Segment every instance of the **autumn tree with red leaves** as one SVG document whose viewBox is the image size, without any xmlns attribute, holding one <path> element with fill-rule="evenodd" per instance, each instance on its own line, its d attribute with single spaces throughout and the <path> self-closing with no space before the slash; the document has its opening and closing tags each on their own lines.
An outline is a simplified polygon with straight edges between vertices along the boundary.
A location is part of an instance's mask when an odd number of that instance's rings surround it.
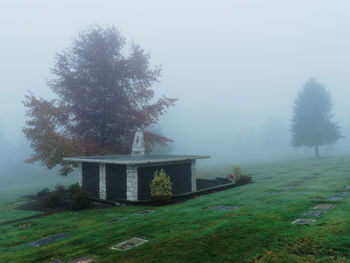
<svg viewBox="0 0 350 263">
<path fill-rule="evenodd" d="M 39 161 L 49 169 L 61 164 L 60 175 L 67 175 L 75 164 L 67 164 L 61 159 L 65 156 L 98 155 L 111 154 L 129 154 L 134 134 L 138 127 L 144 129 L 156 123 L 165 112 L 168 107 L 173 106 L 176 99 L 163 97 L 154 102 L 155 93 L 151 88 L 153 84 L 157 82 L 160 75 L 160 67 L 150 68 L 150 55 L 135 44 L 130 45 L 129 52 L 125 52 L 125 39 L 115 27 L 111 26 L 107 27 L 91 26 L 74 40 L 72 46 L 56 56 L 55 66 L 51 69 L 54 77 L 46 83 L 56 95 L 56 99 L 50 101 L 36 97 L 30 93 L 25 97 L 24 104 L 26 108 L 27 126 L 23 129 L 25 136 L 29 139 L 33 153 L 28 162 L 34 162 Z M 153 132 L 144 131 L 146 148 L 150 149 L 154 144 L 166 145 L 171 140 Z"/>
</svg>

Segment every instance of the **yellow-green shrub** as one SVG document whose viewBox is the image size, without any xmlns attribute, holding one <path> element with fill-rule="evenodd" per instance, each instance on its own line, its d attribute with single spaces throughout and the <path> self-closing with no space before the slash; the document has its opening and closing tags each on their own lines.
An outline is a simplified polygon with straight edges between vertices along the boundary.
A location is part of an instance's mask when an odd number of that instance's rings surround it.
<svg viewBox="0 0 350 263">
<path fill-rule="evenodd" d="M 156 170 L 154 173 L 154 177 L 152 181 L 150 186 L 151 192 L 151 199 L 156 202 L 159 201 L 165 203 L 169 201 L 172 194 L 171 189 L 172 191 L 172 184 L 170 180 L 170 177 L 168 176 L 167 175 L 163 169 L 159 170 L 161 171 Z"/>
<path fill-rule="evenodd" d="M 233 166 L 233 176 L 235 181 L 238 182 L 240 180 L 242 173 L 240 167 L 241 166 Z"/>
</svg>

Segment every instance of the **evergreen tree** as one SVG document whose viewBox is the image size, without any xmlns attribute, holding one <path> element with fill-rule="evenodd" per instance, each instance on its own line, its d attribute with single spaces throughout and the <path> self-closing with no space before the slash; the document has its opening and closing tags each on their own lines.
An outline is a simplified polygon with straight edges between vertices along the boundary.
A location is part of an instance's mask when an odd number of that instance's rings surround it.
<svg viewBox="0 0 350 263">
<path fill-rule="evenodd" d="M 326 144 L 332 144 L 342 137 L 340 133 L 340 128 L 337 123 L 331 120 L 333 116 L 332 112 L 333 106 L 331 96 L 328 90 L 314 79 L 311 79 L 306 82 L 304 86 L 295 99 L 293 112 L 291 129 L 292 135 L 292 145 L 296 147 L 305 146 L 310 147 L 314 147 L 315 157 L 319 158 L 319 146 Z"/>
</svg>

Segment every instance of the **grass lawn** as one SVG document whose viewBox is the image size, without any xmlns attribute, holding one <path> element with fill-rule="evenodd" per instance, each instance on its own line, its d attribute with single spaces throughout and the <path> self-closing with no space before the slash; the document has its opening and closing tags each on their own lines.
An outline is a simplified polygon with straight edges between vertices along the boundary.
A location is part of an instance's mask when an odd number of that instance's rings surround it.
<svg viewBox="0 0 350 263">
<path fill-rule="evenodd" d="M 329 203 L 327 199 L 344 190 L 344 186 L 350 185 L 350 156 L 317 160 L 301 160 L 255 165 L 248 165 L 241 167 L 244 173 L 253 175 L 253 183 L 193 199 L 185 202 L 163 207 L 141 207 L 135 206 L 113 207 L 73 212 L 63 212 L 27 221 L 30 225 L 25 228 L 20 228 L 18 223 L 0 226 L 0 262 L 47 262 L 52 258 L 68 262 L 80 257 L 88 256 L 96 258 L 98 262 L 259 262 L 350 262 L 350 196 L 341 201 L 333 202 L 337 206 L 318 217 L 316 222 L 310 225 L 301 225 L 291 224 L 295 219 L 304 218 L 303 213 L 321 203 Z M 147 239 L 148 242 L 130 250 L 118 251 L 109 248 L 132 237 Z M 27 246 L 30 242 L 57 233 L 66 233 L 67 237 L 55 242 L 39 247 Z M 231 166 L 199 171 L 199 177 L 223 176 L 231 172 Z M 222 211 L 208 210 L 208 206 L 239 206 L 236 210 Z M 8 202 L 1 201 L 0 206 L 1 217 L 12 209 Z M 154 213 L 139 215 L 133 212 L 154 208 Z M 121 216 L 121 221 L 107 223 L 103 222 Z"/>
<path fill-rule="evenodd" d="M 32 201 L 20 196 L 24 195 L 23 194 L 23 189 L 19 190 L 15 190 L 14 192 L 13 188 L 11 191 L 1 191 L 0 202 L 0 223 L 25 217 L 27 217 L 38 214 L 42 214 L 40 212 L 32 211 L 14 210 L 15 207 L 20 205 L 24 203 L 25 202 L 32 202 Z M 34 193 L 29 190 L 33 190 L 34 189 L 30 188 L 26 189 L 26 193 Z M 0 239 L 1 241 L 1 237 L 0 235 Z"/>
</svg>

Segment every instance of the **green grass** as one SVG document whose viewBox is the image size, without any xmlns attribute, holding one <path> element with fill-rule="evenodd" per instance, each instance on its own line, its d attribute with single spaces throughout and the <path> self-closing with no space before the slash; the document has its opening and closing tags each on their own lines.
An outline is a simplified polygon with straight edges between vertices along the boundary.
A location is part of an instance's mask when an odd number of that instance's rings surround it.
<svg viewBox="0 0 350 263">
<path fill-rule="evenodd" d="M 31 202 L 31 200 L 29 200 L 23 197 L 21 197 L 23 192 L 22 191 L 14 191 L 12 188 L 12 191 L 4 192 L 4 190 L 1 194 L 0 203 L 0 223 L 25 217 L 28 217 L 33 215 L 40 214 L 40 212 L 31 211 L 15 210 L 13 209 L 20 204 L 16 204 L 16 203 L 25 201 L 27 202 Z M 27 188 L 27 194 L 31 193 Z"/>
<path fill-rule="evenodd" d="M 23 201 L 32 202 L 32 200 L 27 199 L 22 196 L 27 195 L 34 194 L 46 187 L 53 189 L 58 184 L 62 184 L 66 186 L 76 182 L 74 180 L 75 176 L 67 177 L 63 178 L 59 178 L 53 174 L 36 173 L 33 175 L 27 175 L 15 174 L 4 179 L 0 185 L 0 223 L 34 215 L 42 213 L 40 212 L 30 211 L 16 210 L 13 209 L 19 204 L 15 204 Z M 22 184 L 24 180 L 26 184 Z"/>
<path fill-rule="evenodd" d="M 98 259 L 99 262 L 272 262 L 350 262 L 350 197 L 346 197 L 343 201 L 337 202 L 337 207 L 324 213 L 314 224 L 301 226 L 290 224 L 294 219 L 303 218 L 303 213 L 318 204 L 313 198 L 325 198 L 332 197 L 336 191 L 341 191 L 345 185 L 350 184 L 350 156 L 317 160 L 300 160 L 265 164 L 245 165 L 241 167 L 244 174 L 252 174 L 254 183 L 200 197 L 178 204 L 156 208 L 131 206 L 102 208 L 76 212 L 63 212 L 40 218 L 30 220 L 31 226 L 22 230 L 17 223 L 0 226 L 0 262 L 46 262 L 53 258 L 58 258 L 65 262 L 87 255 Z M 112 246 L 131 237 L 145 238 L 150 241 L 130 250 L 121 252 L 109 249 Z M 29 247 L 27 243 L 55 233 L 66 233 L 68 237 L 57 242 L 40 247 Z M 209 170 L 199 172 L 199 176 L 204 177 L 223 176 L 231 172 L 231 165 L 225 167 L 215 167 Z M 215 205 L 233 205 L 241 208 L 231 211 L 213 211 L 205 208 Z M 143 215 L 136 215 L 132 213 L 146 209 L 157 209 L 154 213 Z M 106 224 L 102 222 L 117 217 L 123 217 L 122 221 Z M 305 177 L 318 176 L 311 182 L 305 182 Z M 284 186 L 298 184 L 296 188 L 288 189 Z M 1 206 L 7 205 L 2 201 Z M 277 192 L 271 195 L 270 191 Z"/>
</svg>

